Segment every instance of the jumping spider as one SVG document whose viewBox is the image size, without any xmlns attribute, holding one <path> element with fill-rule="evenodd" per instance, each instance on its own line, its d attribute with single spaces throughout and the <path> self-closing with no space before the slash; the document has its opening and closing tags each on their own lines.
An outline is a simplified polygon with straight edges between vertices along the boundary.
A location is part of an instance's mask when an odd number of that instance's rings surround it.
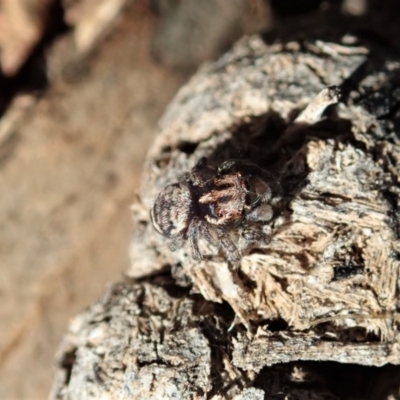
<svg viewBox="0 0 400 400">
<path fill-rule="evenodd" d="M 266 239 L 260 226 L 271 220 L 274 215 L 274 207 L 279 201 L 279 186 L 270 174 L 256 165 L 249 161 L 231 159 L 224 162 L 216 168 L 209 165 L 206 159 L 202 158 L 191 171 L 183 176 L 179 182 L 168 185 L 157 197 L 151 211 L 151 219 L 156 230 L 165 237 L 172 240 L 170 247 L 172 251 L 181 246 L 187 239 L 190 243 L 192 255 L 195 260 L 201 260 L 202 256 L 198 244 L 199 238 L 203 238 L 213 246 L 222 248 L 230 262 L 237 263 L 240 259 L 240 253 L 232 238 L 235 233 L 240 233 L 246 244 L 261 242 Z"/>
</svg>

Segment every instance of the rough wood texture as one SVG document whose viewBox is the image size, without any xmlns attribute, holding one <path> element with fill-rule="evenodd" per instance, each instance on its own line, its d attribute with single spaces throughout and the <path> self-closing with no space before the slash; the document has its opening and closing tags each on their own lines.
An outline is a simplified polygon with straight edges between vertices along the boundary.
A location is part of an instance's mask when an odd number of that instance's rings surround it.
<svg viewBox="0 0 400 400">
<path fill-rule="evenodd" d="M 368 47 L 349 37 L 335 43 L 318 41 L 286 42 L 269 45 L 260 37 L 242 39 L 228 54 L 206 66 L 178 93 L 161 122 L 161 130 L 148 156 L 140 199 L 133 205 L 133 214 L 139 228 L 134 234 L 130 250 L 132 262 L 128 275 L 141 281 L 116 285 L 96 304 L 74 321 L 60 351 L 52 399 L 97 398 L 213 398 L 259 399 L 290 396 L 300 399 L 342 398 L 343 385 L 329 385 L 332 363 L 325 363 L 316 373 L 314 363 L 292 364 L 299 361 L 333 361 L 371 366 L 400 363 L 398 326 L 399 230 L 398 210 L 399 200 L 398 178 L 399 140 L 400 62 L 392 59 L 380 48 Z M 286 207 L 275 221 L 265 228 L 271 235 L 270 243 L 249 249 L 237 238 L 243 255 L 240 268 L 237 272 L 218 254 L 202 242 L 203 250 L 211 256 L 200 264 L 191 260 L 188 246 L 172 253 L 164 239 L 155 233 L 149 221 L 148 210 L 155 196 L 166 184 L 174 182 L 204 156 L 217 163 L 229 158 L 249 158 L 273 172 L 282 182 Z M 296 117 L 325 86 L 340 85 L 343 92 L 342 103 L 329 108 L 324 119 L 313 125 L 290 125 Z M 399 376 L 398 370 L 386 368 L 372 376 L 364 373 L 359 387 L 352 381 L 346 394 L 355 393 L 362 398 L 386 398 L 392 391 L 386 377 Z M 378 393 L 376 388 L 381 379 L 386 389 Z M 353 379 L 360 371 L 355 367 L 350 372 Z"/>
</svg>

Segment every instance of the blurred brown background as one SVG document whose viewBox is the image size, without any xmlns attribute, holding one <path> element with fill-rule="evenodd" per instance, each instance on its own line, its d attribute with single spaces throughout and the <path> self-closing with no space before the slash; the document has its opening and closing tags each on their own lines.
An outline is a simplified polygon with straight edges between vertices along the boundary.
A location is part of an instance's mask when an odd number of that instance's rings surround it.
<svg viewBox="0 0 400 400">
<path fill-rule="evenodd" d="M 0 0 L 0 216 L 2 229 L 0 237 L 0 399 L 46 399 L 51 383 L 53 357 L 70 318 L 97 298 L 108 283 L 119 279 L 129 263 L 127 248 L 132 230 L 129 207 L 139 186 L 141 168 L 147 149 L 157 131 L 157 121 L 171 98 L 202 62 L 215 58 L 242 35 L 262 30 L 273 33 L 288 27 L 296 32 L 296 24 L 309 17 L 328 28 L 333 14 L 343 19 L 344 25 L 374 28 L 391 45 L 400 50 L 398 1 L 379 2 L 364 0 L 326 1 L 316 0 Z"/>
</svg>

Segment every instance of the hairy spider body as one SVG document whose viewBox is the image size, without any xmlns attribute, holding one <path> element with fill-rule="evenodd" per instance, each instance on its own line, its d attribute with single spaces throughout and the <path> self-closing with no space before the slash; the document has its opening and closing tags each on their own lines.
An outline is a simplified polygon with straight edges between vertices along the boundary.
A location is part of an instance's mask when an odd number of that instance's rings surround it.
<svg viewBox="0 0 400 400">
<path fill-rule="evenodd" d="M 156 230 L 165 237 L 171 240 L 170 248 L 173 250 L 183 245 L 185 241 L 189 241 L 193 258 L 199 261 L 202 257 L 198 244 L 199 238 L 203 238 L 214 247 L 222 247 L 229 261 L 236 263 L 240 260 L 240 254 L 232 239 L 232 233 L 241 230 L 242 236 L 247 243 L 253 243 L 265 239 L 259 225 L 270 221 L 273 217 L 273 207 L 276 203 L 276 194 L 278 186 L 273 178 L 265 171 L 249 161 L 237 160 L 227 160 L 215 168 L 207 164 L 207 160 L 203 158 L 196 165 L 191 172 L 184 175 L 179 182 L 167 186 L 157 197 L 151 211 L 152 222 Z"/>
<path fill-rule="evenodd" d="M 198 200 L 200 205 L 204 206 L 205 211 L 204 215 L 207 222 L 216 226 L 226 227 L 238 224 L 245 212 L 246 199 L 247 193 L 246 183 L 240 174 L 228 174 L 230 175 L 217 176 L 209 182 L 208 188 L 209 190 L 202 194 Z"/>
<path fill-rule="evenodd" d="M 164 236 L 171 239 L 185 233 L 189 225 L 194 213 L 195 201 L 192 189 L 188 182 L 182 182 L 169 185 L 162 192 L 155 203 L 152 209 L 152 221 L 156 230 Z"/>
</svg>

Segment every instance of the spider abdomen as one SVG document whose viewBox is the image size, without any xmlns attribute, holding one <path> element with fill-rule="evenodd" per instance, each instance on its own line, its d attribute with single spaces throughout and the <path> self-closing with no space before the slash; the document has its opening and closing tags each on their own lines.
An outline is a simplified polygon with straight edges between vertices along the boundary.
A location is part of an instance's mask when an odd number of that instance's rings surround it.
<svg viewBox="0 0 400 400">
<path fill-rule="evenodd" d="M 192 193 L 189 184 L 185 183 L 176 183 L 167 186 L 157 197 L 151 211 L 151 217 L 154 227 L 159 233 L 168 238 L 172 238 L 184 234 L 187 230 L 193 215 L 193 208 L 194 206 Z"/>
</svg>

